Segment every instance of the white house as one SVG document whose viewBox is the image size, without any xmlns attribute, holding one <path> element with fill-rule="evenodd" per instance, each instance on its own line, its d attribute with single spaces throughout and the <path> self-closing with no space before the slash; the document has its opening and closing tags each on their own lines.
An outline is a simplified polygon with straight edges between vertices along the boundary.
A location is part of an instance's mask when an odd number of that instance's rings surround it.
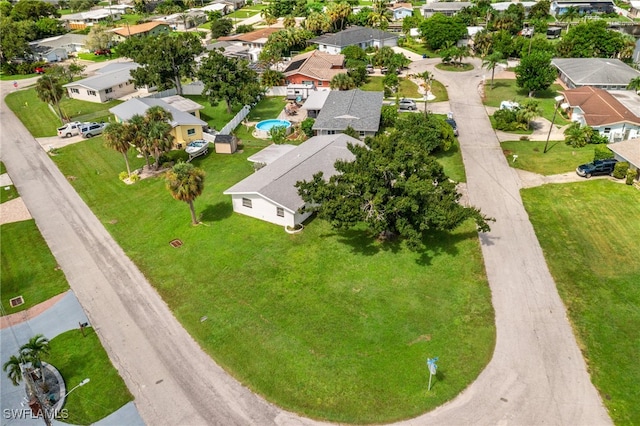
<svg viewBox="0 0 640 426">
<path fill-rule="evenodd" d="M 329 91 L 327 96 L 317 115 L 313 128 L 314 133 L 318 135 L 329 135 L 341 133 L 350 127 L 358 133 L 360 137 L 373 136 L 378 132 L 380 122 L 383 99 L 383 92 L 365 91 L 356 89 L 347 91 L 339 91 L 335 90 Z M 312 111 L 311 106 L 304 109 Z"/>
<path fill-rule="evenodd" d="M 343 48 L 354 45 L 365 49 L 369 47 L 381 48 L 386 46 L 393 47 L 397 46 L 398 35 L 372 28 L 368 28 L 356 26 L 352 26 L 342 31 L 332 34 L 326 34 L 309 40 L 308 43 L 313 43 L 318 44 L 318 50 L 332 54 L 340 54 Z"/>
<path fill-rule="evenodd" d="M 602 135 L 608 138 L 611 143 L 640 137 L 640 117 L 631 111 L 610 93 L 605 90 L 586 86 L 562 92 L 569 107 L 569 114 L 572 121 L 591 127 Z"/>
<path fill-rule="evenodd" d="M 322 171 L 326 180 L 337 173 L 334 167 L 335 161 L 340 160 L 352 161 L 354 157 L 347 147 L 348 144 L 362 144 L 359 140 L 343 134 L 315 136 L 293 149 L 285 150 L 278 150 L 283 154 L 245 179 L 223 192 L 232 197 L 233 211 L 278 225 L 293 227 L 301 223 L 309 217 L 311 213 L 303 213 L 299 210 L 304 207 L 305 203 L 299 195 L 295 184 L 300 181 L 311 180 L 314 174 Z M 268 157 L 273 158 L 273 152 Z"/>
<path fill-rule="evenodd" d="M 65 15 L 62 15 L 59 19 L 64 22 L 66 27 L 71 30 L 82 30 L 97 23 L 109 21 L 117 21 L 121 19 L 122 12 L 117 10 L 102 8 L 83 12 Z"/>
<path fill-rule="evenodd" d="M 130 71 L 139 67 L 138 63 L 130 62 L 123 63 L 113 63 L 106 66 L 96 72 L 96 75 L 63 85 L 66 89 L 70 98 L 100 103 L 119 98 L 136 91 L 137 89 L 134 84 Z"/>
</svg>

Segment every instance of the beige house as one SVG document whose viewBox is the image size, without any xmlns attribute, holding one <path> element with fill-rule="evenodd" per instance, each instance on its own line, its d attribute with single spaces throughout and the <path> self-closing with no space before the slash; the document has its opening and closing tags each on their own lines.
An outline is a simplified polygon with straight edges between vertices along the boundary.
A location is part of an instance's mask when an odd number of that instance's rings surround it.
<svg viewBox="0 0 640 426">
<path fill-rule="evenodd" d="M 185 147 L 187 143 L 199 139 L 203 139 L 203 128 L 207 126 L 207 123 L 199 118 L 199 110 L 204 108 L 202 105 L 178 95 L 158 99 L 154 98 L 133 98 L 108 110 L 114 114 L 117 122 L 126 122 L 131 119 L 134 115 L 144 115 L 148 109 L 154 106 L 159 106 L 171 113 L 173 118 L 168 122 L 172 127 L 173 145 L 172 149 L 181 149 Z"/>
<path fill-rule="evenodd" d="M 111 30 L 114 34 L 114 41 L 118 42 L 122 42 L 131 37 L 154 36 L 165 33 L 172 32 L 169 24 L 154 21 L 141 24 L 122 27 Z"/>
<path fill-rule="evenodd" d="M 139 67 L 138 63 L 130 62 L 125 63 L 113 63 L 106 66 L 96 72 L 96 75 L 63 85 L 67 90 L 68 96 L 73 99 L 82 100 L 91 102 L 102 103 L 125 96 L 134 92 L 137 90 L 133 81 L 130 71 Z"/>
</svg>

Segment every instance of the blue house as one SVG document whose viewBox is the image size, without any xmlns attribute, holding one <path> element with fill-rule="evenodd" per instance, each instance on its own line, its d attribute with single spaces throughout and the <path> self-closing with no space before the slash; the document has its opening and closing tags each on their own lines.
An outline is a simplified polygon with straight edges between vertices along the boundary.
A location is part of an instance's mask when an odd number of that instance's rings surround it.
<svg viewBox="0 0 640 426">
<path fill-rule="evenodd" d="M 413 7 L 411 3 L 397 3 L 387 7 L 393 14 L 392 20 L 394 21 L 401 20 L 407 17 L 412 16 L 413 12 Z"/>
</svg>

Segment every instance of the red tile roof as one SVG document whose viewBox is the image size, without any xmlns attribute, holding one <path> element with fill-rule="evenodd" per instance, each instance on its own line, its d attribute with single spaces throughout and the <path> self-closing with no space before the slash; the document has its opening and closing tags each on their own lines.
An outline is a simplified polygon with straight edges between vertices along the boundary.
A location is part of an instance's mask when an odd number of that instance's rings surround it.
<svg viewBox="0 0 640 426">
<path fill-rule="evenodd" d="M 578 88 L 565 91 L 563 93 L 567 102 L 573 108 L 578 107 L 583 111 L 586 124 L 590 126 L 601 126 L 623 122 L 627 122 L 640 125 L 640 118 L 632 112 L 607 91 L 589 86 L 584 86 Z"/>
<path fill-rule="evenodd" d="M 129 35 L 134 35 L 147 32 L 160 25 L 168 26 L 169 25 L 164 23 L 158 22 L 148 22 L 143 24 L 133 25 L 113 30 L 113 32 L 124 37 L 131 36 Z"/>
</svg>

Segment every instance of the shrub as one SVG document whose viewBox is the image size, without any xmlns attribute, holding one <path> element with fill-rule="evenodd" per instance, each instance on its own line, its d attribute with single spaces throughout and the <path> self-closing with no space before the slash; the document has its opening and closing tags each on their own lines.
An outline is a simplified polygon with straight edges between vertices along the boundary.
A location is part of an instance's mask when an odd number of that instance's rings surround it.
<svg viewBox="0 0 640 426">
<path fill-rule="evenodd" d="M 522 141 L 527 141 L 529 140 L 529 136 L 525 135 L 521 136 L 519 139 Z"/>
<path fill-rule="evenodd" d="M 615 164 L 615 165 L 613 173 L 613 176 L 618 179 L 624 179 L 627 174 L 628 169 L 629 171 L 629 163 L 627 162 L 619 162 Z"/>
<path fill-rule="evenodd" d="M 313 135 L 313 126 L 315 122 L 316 121 L 312 118 L 308 117 L 306 119 L 302 121 L 300 126 L 303 133 L 308 137 L 312 137 Z"/>
<path fill-rule="evenodd" d="M 129 177 L 128 173 L 125 171 L 123 171 L 119 173 L 119 178 L 122 182 L 123 181 L 128 177 Z"/>
<path fill-rule="evenodd" d="M 269 131 L 269 135 L 274 144 L 281 144 L 285 142 L 287 134 L 287 130 L 285 126 L 274 126 Z"/>
<path fill-rule="evenodd" d="M 517 119 L 517 115 L 516 111 L 507 109 L 500 109 L 495 112 L 493 116 L 495 120 L 496 124 L 496 129 L 504 131 L 512 131 L 517 129 L 518 125 Z"/>
<path fill-rule="evenodd" d="M 628 169 L 626 175 L 626 179 L 625 183 L 628 185 L 632 185 L 638 174 L 637 170 L 632 169 Z"/>
<path fill-rule="evenodd" d="M 396 105 L 383 105 L 381 112 L 381 123 L 383 127 L 395 127 L 396 121 L 398 117 L 398 111 Z"/>
<path fill-rule="evenodd" d="M 136 182 L 140 180 L 140 176 L 139 174 L 134 172 L 129 177 L 130 182 Z"/>
<path fill-rule="evenodd" d="M 601 144 L 599 144 L 595 146 L 594 151 L 594 161 L 597 160 L 607 159 L 614 158 L 614 154 L 608 147 L 608 146 Z"/>
</svg>

